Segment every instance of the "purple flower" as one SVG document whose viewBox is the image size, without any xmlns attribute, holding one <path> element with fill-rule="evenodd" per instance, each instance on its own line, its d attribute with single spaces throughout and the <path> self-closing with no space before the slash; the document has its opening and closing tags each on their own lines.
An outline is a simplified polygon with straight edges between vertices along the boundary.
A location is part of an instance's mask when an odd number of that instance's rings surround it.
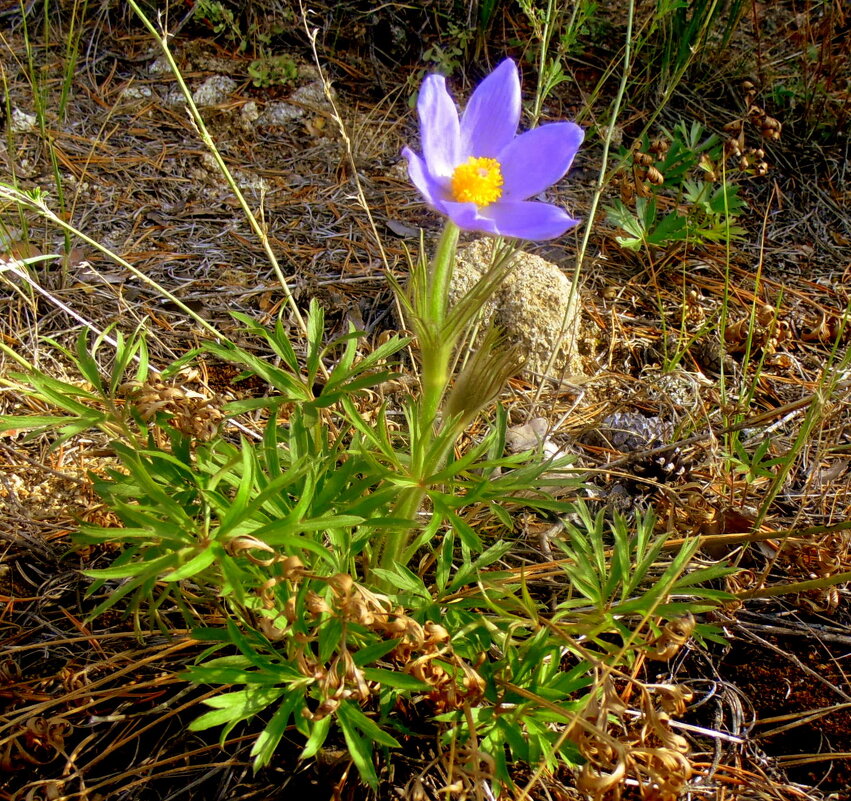
<svg viewBox="0 0 851 801">
<path fill-rule="evenodd" d="M 531 240 L 556 238 L 578 223 L 561 208 L 552 204 L 528 200 L 564 177 L 585 135 L 580 126 L 567 122 L 547 124 L 516 136 L 521 108 L 519 72 L 511 59 L 505 59 L 474 91 L 460 120 L 455 106 L 446 89 L 444 76 L 430 75 L 424 80 L 418 99 L 423 157 L 405 147 L 402 152 L 407 159 L 410 178 L 432 208 L 446 215 L 462 229 Z"/>
</svg>

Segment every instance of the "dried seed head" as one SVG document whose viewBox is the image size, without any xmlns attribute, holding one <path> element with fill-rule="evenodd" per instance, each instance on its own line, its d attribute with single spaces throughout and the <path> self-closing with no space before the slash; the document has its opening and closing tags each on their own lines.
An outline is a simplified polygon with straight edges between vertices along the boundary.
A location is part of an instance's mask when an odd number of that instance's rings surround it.
<svg viewBox="0 0 851 801">
<path fill-rule="evenodd" d="M 294 623 L 297 618 L 297 611 L 296 598 L 293 596 L 287 599 L 284 605 L 283 614 L 284 618 L 290 623 Z"/>
<path fill-rule="evenodd" d="M 361 598 L 357 596 L 351 598 L 349 602 L 346 606 L 349 619 L 367 627 L 371 627 L 375 623 L 375 618 L 366 602 Z"/>
<path fill-rule="evenodd" d="M 403 616 L 397 616 L 386 625 L 388 634 L 392 637 L 400 637 L 404 635 L 407 629 L 407 619 Z"/>
<path fill-rule="evenodd" d="M 141 418 L 146 421 L 154 420 L 159 412 L 168 416 L 169 424 L 179 431 L 198 440 L 207 441 L 215 435 L 224 416 L 218 408 L 219 398 L 208 398 L 173 384 L 168 384 L 158 381 L 142 383 L 133 381 L 122 384 L 119 388 L 135 408 Z"/>
<path fill-rule="evenodd" d="M 650 648 L 646 654 L 648 659 L 663 661 L 671 659 L 687 641 L 693 633 L 696 623 L 692 613 L 687 613 L 682 616 L 667 622 L 663 628 L 661 634 L 650 643 Z"/>
<path fill-rule="evenodd" d="M 429 622 L 424 625 L 424 631 L 427 639 L 434 643 L 444 643 L 450 640 L 449 632 L 442 626 L 437 623 Z"/>
<path fill-rule="evenodd" d="M 776 315 L 776 310 L 771 304 L 760 304 L 756 311 L 756 318 L 760 325 L 767 326 L 773 321 Z"/>
<path fill-rule="evenodd" d="M 776 141 L 781 138 L 782 126 L 780 122 L 774 118 L 768 117 L 766 116 L 760 123 L 761 132 L 764 137 Z"/>
<path fill-rule="evenodd" d="M 328 583 L 337 595 L 342 597 L 350 595 L 354 586 L 354 582 L 351 576 L 347 574 L 340 573 L 328 579 Z"/>
<path fill-rule="evenodd" d="M 259 617 L 257 624 L 258 630 L 268 639 L 273 642 L 278 642 L 288 637 L 288 628 L 285 624 L 285 616 L 282 614 L 273 619 L 263 616 Z"/>
<path fill-rule="evenodd" d="M 330 612 L 331 609 L 327 602 L 319 595 L 312 590 L 307 593 L 305 600 L 305 606 L 310 614 L 316 616 Z"/>
<path fill-rule="evenodd" d="M 340 700 L 336 698 L 328 698 L 319 705 L 316 710 L 311 716 L 312 720 L 316 721 L 327 717 L 335 712 L 340 704 Z"/>
<path fill-rule="evenodd" d="M 749 80 L 746 79 L 742 81 L 741 87 L 744 91 L 749 92 L 755 89 L 754 84 Z"/>
<path fill-rule="evenodd" d="M 664 177 L 662 173 L 654 166 L 649 166 L 647 172 L 647 179 L 651 184 L 656 185 L 660 185 L 664 183 Z"/>
<path fill-rule="evenodd" d="M 251 536 L 244 535 L 235 538 L 226 544 L 226 550 L 233 556 L 243 556 L 253 563 L 262 566 L 269 566 L 278 560 L 273 548 L 267 544 Z M 262 558 L 252 551 L 259 551 L 273 555 L 267 558 Z"/>
<path fill-rule="evenodd" d="M 285 558 L 281 563 L 283 575 L 286 579 L 297 579 L 303 576 L 305 572 L 304 564 L 299 557 L 293 555 Z"/>
<path fill-rule="evenodd" d="M 653 694 L 657 697 L 660 705 L 665 713 L 679 717 L 683 715 L 686 711 L 688 703 L 693 699 L 694 695 L 692 691 L 685 685 L 661 684 L 652 687 Z"/>
<path fill-rule="evenodd" d="M 724 125 L 722 130 L 728 133 L 732 133 L 737 134 L 742 130 L 742 121 L 737 119 L 730 122 Z"/>
<path fill-rule="evenodd" d="M 635 163 L 639 165 L 644 167 L 652 165 L 654 160 L 652 155 L 646 153 L 640 152 L 635 152 L 633 157 Z"/>
</svg>

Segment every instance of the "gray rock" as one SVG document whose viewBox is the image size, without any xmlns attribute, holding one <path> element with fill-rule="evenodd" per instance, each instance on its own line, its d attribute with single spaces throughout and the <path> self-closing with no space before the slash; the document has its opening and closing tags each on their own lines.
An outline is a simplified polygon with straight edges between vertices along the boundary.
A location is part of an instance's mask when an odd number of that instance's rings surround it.
<svg viewBox="0 0 851 801">
<path fill-rule="evenodd" d="M 492 321 L 526 357 L 524 370 L 542 375 L 553 358 L 549 373 L 555 378 L 583 375 L 582 366 L 577 350 L 577 340 L 581 318 L 578 291 L 570 298 L 571 282 L 558 266 L 532 254 L 517 250 L 514 256 L 514 266 L 502 285 L 484 306 L 481 327 L 484 331 Z M 486 237 L 475 241 L 459 251 L 450 291 L 450 302 L 456 302 L 478 281 L 490 265 L 493 245 L 493 239 Z"/>
<path fill-rule="evenodd" d="M 169 63 L 165 56 L 161 55 L 148 64 L 147 71 L 151 74 L 156 75 L 167 74 L 171 73 L 171 68 Z"/>
<path fill-rule="evenodd" d="M 255 125 L 274 127 L 286 127 L 294 121 L 304 118 L 308 111 L 325 114 L 332 114 L 332 108 L 325 95 L 322 80 L 316 80 L 295 90 L 290 97 L 290 102 L 270 102 L 255 121 Z M 300 67 L 300 75 L 305 72 Z"/>
<path fill-rule="evenodd" d="M 36 130 L 38 126 L 37 118 L 35 114 L 30 114 L 18 108 L 13 108 L 11 112 L 10 121 L 10 128 L 13 133 L 27 133 Z"/>
<path fill-rule="evenodd" d="M 153 92 L 151 88 L 147 86 L 135 85 L 131 85 L 122 89 L 119 94 L 119 103 L 134 106 L 139 106 L 143 105 L 153 97 Z"/>
<path fill-rule="evenodd" d="M 267 105 L 264 110 L 255 121 L 256 125 L 275 127 L 285 127 L 292 122 L 301 118 L 305 113 L 303 109 L 286 102 L 272 102 Z"/>
<path fill-rule="evenodd" d="M 294 91 L 290 99 L 295 103 L 315 111 L 331 112 L 331 106 L 326 97 L 323 84 L 321 80 L 317 80 L 300 87 Z M 335 94 L 332 89 L 332 96 Z"/>
<path fill-rule="evenodd" d="M 256 101 L 249 101 L 243 105 L 240 111 L 240 118 L 246 127 L 257 120 L 261 116 Z"/>
<path fill-rule="evenodd" d="M 167 106 L 173 108 L 186 105 L 186 98 L 180 88 L 175 85 L 167 90 L 162 99 L 162 102 Z"/>
<path fill-rule="evenodd" d="M 193 100 L 198 107 L 207 107 L 219 105 L 223 103 L 233 95 L 237 87 L 237 82 L 226 76 L 218 75 L 214 75 L 203 82 L 193 93 Z"/>
</svg>

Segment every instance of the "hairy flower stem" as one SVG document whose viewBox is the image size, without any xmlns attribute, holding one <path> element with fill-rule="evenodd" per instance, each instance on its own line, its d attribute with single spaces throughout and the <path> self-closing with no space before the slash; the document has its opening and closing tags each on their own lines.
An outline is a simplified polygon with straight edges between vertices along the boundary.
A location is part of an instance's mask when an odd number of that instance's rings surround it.
<svg viewBox="0 0 851 801">
<path fill-rule="evenodd" d="M 403 554 L 410 540 L 411 534 L 415 529 L 390 531 L 379 544 L 374 560 L 376 565 L 384 570 L 393 571 L 396 565 L 402 561 Z M 401 491 L 393 509 L 393 517 L 412 520 L 416 518 L 425 496 L 425 488 L 418 486 L 410 486 Z M 376 581 L 377 587 L 382 590 L 390 590 L 394 587 L 382 578 Z"/>
<path fill-rule="evenodd" d="M 441 401 L 446 391 L 449 380 L 449 369 L 454 343 L 446 340 L 443 330 L 448 310 L 448 293 L 454 268 L 460 228 L 451 221 L 447 221 L 429 271 L 426 292 L 424 325 L 430 329 L 431 336 L 420 342 L 422 358 L 422 391 L 420 410 L 424 433 L 433 428 Z"/>
<path fill-rule="evenodd" d="M 455 343 L 444 331 L 448 310 L 449 288 L 454 268 L 460 230 L 452 221 L 447 221 L 429 269 L 425 287 L 425 298 L 415 298 L 415 304 L 422 310 L 420 324 L 424 329 L 419 337 L 421 356 L 421 383 L 422 389 L 417 411 L 418 423 L 416 436 L 412 438 L 410 477 L 416 483 L 402 490 L 394 506 L 393 517 L 415 520 L 426 494 L 425 480 L 438 470 L 446 458 L 446 448 L 440 448 L 435 454 L 435 438 L 438 434 L 438 413 L 450 380 L 450 366 Z M 403 557 L 415 529 L 392 531 L 378 546 L 373 563 L 384 570 L 392 570 Z M 381 579 L 378 586 L 390 590 Z M 453 439 L 448 437 L 446 445 L 451 446 Z"/>
<path fill-rule="evenodd" d="M 429 314 L 428 321 L 437 327 L 443 326 L 448 310 L 448 293 L 454 267 L 460 228 L 450 220 L 448 220 L 441 236 L 436 253 L 429 271 L 427 307 Z"/>
</svg>

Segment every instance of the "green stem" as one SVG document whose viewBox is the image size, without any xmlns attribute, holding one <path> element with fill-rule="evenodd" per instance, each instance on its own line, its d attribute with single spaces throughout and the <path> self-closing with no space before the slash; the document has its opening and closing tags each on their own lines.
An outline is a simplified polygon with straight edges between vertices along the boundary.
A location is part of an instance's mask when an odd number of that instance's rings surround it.
<svg viewBox="0 0 851 801">
<path fill-rule="evenodd" d="M 851 572 L 846 571 L 828 576 L 804 581 L 783 584 L 767 587 L 763 586 L 755 589 L 742 591 L 735 594 L 740 598 L 746 599 L 755 598 L 760 598 L 819 590 L 846 583 L 851 579 Z"/>
<path fill-rule="evenodd" d="M 414 298 L 414 305 L 421 313 L 419 342 L 422 362 L 421 377 L 422 392 L 419 400 L 418 421 L 419 430 L 412 440 L 410 478 L 417 483 L 402 490 L 393 508 L 393 516 L 409 520 L 416 518 L 426 494 L 425 480 L 437 470 L 433 446 L 438 433 L 436 424 L 438 413 L 450 379 L 450 366 L 454 343 L 445 339 L 444 330 L 449 304 L 449 288 L 454 268 L 460 230 L 452 221 L 447 221 L 429 269 L 424 289 L 425 298 Z M 390 532 L 377 547 L 374 563 L 383 569 L 392 570 L 401 559 L 410 540 L 413 529 Z M 384 581 L 378 580 L 378 587 L 390 589 Z"/>
<path fill-rule="evenodd" d="M 422 358 L 422 392 L 420 408 L 424 434 L 433 428 L 441 402 L 449 382 L 450 364 L 454 343 L 446 341 L 443 332 L 449 305 L 449 289 L 454 269 L 460 228 L 448 219 L 439 241 L 436 253 L 430 267 L 426 287 L 426 297 L 423 306 L 426 313 L 423 323 L 429 333 L 420 343 Z"/>
<path fill-rule="evenodd" d="M 409 542 L 411 533 L 414 529 L 392 531 L 382 541 L 375 561 L 380 568 L 392 571 L 401 560 L 403 553 Z M 412 520 L 416 518 L 425 496 L 425 488 L 418 486 L 410 486 L 401 491 L 392 511 L 394 517 Z M 387 590 L 391 588 L 382 578 L 376 582 L 379 588 Z"/>
<path fill-rule="evenodd" d="M 448 219 L 440 239 L 436 253 L 429 272 L 427 292 L 428 296 L 427 300 L 428 322 L 436 328 L 442 327 L 448 310 L 448 293 L 454 267 L 460 228 Z"/>
</svg>

